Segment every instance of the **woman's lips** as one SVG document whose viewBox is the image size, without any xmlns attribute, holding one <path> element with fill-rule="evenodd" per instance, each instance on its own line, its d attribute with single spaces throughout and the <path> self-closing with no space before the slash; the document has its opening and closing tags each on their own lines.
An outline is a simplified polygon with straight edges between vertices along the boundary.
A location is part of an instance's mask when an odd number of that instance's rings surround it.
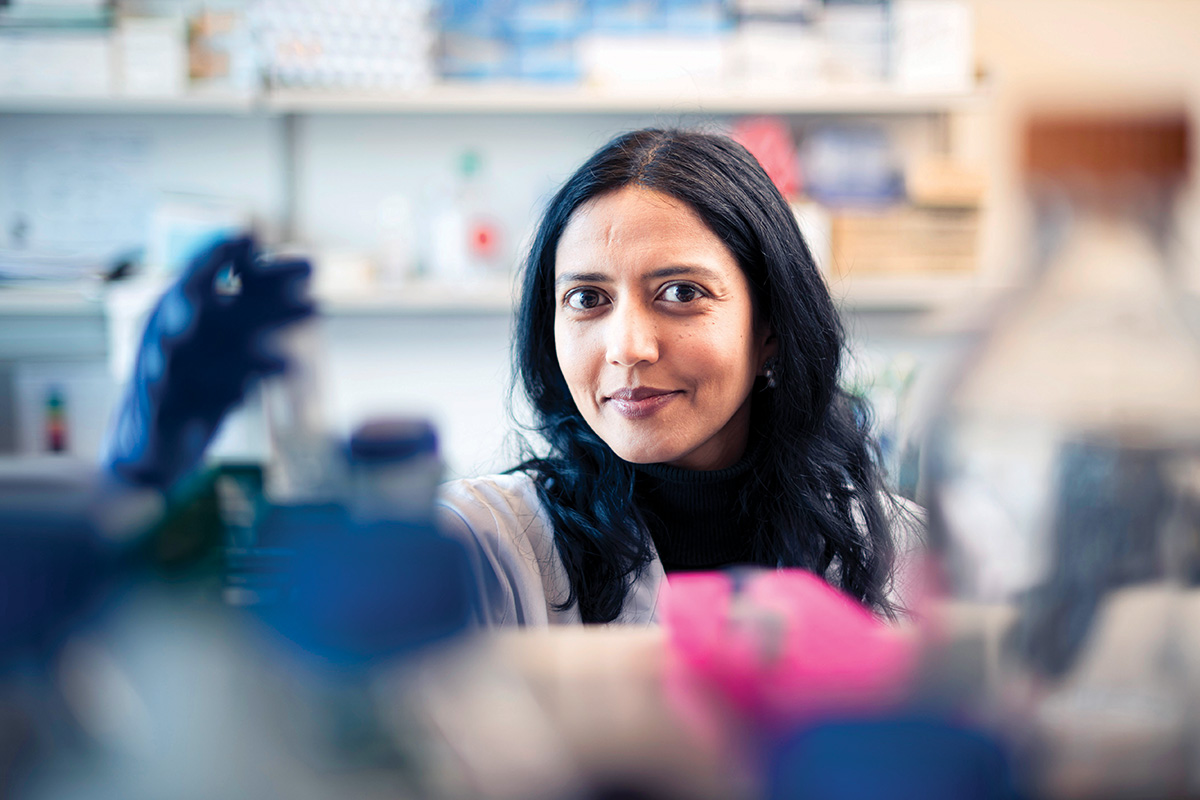
<svg viewBox="0 0 1200 800">
<path fill-rule="evenodd" d="M 606 399 L 618 413 L 628 419 L 639 419 L 647 417 L 653 414 L 676 397 L 680 392 L 670 390 L 647 387 L 640 387 L 632 389 L 626 388 L 617 390 Z"/>
</svg>

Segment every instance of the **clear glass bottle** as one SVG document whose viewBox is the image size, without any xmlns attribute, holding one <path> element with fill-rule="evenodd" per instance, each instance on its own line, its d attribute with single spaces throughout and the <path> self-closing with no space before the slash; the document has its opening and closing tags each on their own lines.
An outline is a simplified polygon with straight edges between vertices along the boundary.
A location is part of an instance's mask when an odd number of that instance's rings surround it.
<svg viewBox="0 0 1200 800">
<path fill-rule="evenodd" d="M 266 493 L 271 502 L 278 504 L 336 502 L 344 496 L 346 480 L 345 459 L 327 422 L 324 399 L 324 349 L 319 320 L 314 318 L 302 321 L 274 334 L 274 348 L 287 357 L 288 365 L 285 372 L 266 381 L 262 389 L 270 452 L 266 469 Z"/>
<path fill-rule="evenodd" d="M 1194 756 L 1196 676 L 1200 673 L 1186 623 L 1190 593 L 1200 570 L 1200 352 L 1179 302 L 1171 232 L 1174 197 L 1186 174 L 1188 131 L 1182 118 L 1035 118 L 1027 130 L 1025 172 L 1037 226 L 1039 268 L 1027 292 L 983 339 L 946 402 L 931 438 L 931 537 L 943 567 L 950 601 L 976 610 L 980 618 L 999 619 L 989 674 L 988 707 L 1020 749 L 1036 795 L 1054 797 L 1192 796 L 1200 787 Z"/>
</svg>

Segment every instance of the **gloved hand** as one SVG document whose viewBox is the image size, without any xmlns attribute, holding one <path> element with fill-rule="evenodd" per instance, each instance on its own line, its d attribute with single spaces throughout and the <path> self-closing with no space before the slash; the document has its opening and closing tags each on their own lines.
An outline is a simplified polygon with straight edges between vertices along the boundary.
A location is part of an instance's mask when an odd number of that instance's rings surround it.
<svg viewBox="0 0 1200 800">
<path fill-rule="evenodd" d="M 269 347 L 268 333 L 312 314 L 314 307 L 305 294 L 311 265 L 302 260 L 260 261 L 251 237 L 221 241 L 199 254 L 161 299 L 148 321 L 128 390 L 117 415 L 105 459 L 110 470 L 127 482 L 167 490 L 196 466 L 226 413 L 236 406 L 257 379 L 284 371 L 287 361 Z M 216 282 L 225 269 L 230 268 L 241 290 L 222 290 Z"/>
</svg>

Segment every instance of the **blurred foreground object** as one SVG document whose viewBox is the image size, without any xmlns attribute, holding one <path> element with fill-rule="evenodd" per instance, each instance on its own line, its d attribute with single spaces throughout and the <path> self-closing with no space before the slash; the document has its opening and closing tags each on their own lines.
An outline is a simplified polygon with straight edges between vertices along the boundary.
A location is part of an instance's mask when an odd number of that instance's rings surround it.
<svg viewBox="0 0 1200 800">
<path fill-rule="evenodd" d="M 82 617 L 94 612 L 102 586 L 110 580 L 130 532 L 149 526 L 148 515 L 157 518 L 162 506 L 146 495 L 111 496 L 104 494 L 102 480 L 88 467 L 66 459 L 5 459 L 0 462 L 0 676 L 15 664 L 30 660 L 38 662 L 54 649 Z"/>
<path fill-rule="evenodd" d="M 727 762 L 726 773 L 736 775 L 735 764 L 762 782 L 754 796 L 772 798 L 819 798 L 823 800 L 1017 798 L 1006 747 L 947 704 L 928 664 L 923 665 L 920 632 L 915 626 L 890 626 L 816 575 L 802 570 L 758 570 L 743 572 L 674 575 L 662 602 L 667 633 L 663 687 L 676 715 L 692 728 L 694 737 Z"/>
<path fill-rule="evenodd" d="M 403 500 L 369 503 L 370 519 L 362 519 L 354 504 L 267 506 L 254 532 L 275 557 L 269 595 L 243 572 L 264 549 L 224 546 L 232 527 L 243 527 L 245 515 L 226 507 L 212 471 L 183 478 L 169 495 L 115 481 L 109 473 L 66 459 L 0 461 L 0 796 L 17 798 L 292 797 L 423 797 L 422 721 L 376 702 L 377 684 L 417 651 L 463 633 L 475 603 L 466 552 L 433 528 L 425 470 L 400 470 L 402 459 L 389 451 L 374 460 L 392 469 L 378 481 L 359 481 L 360 494 L 387 483 Z M 241 571 L 238 595 L 230 597 L 231 578 Z"/>
<path fill-rule="evenodd" d="M 802 570 L 770 570 L 739 575 L 735 573 L 694 573 L 674 576 L 663 599 L 663 614 L 678 669 L 678 683 L 720 692 L 740 712 L 769 727 L 845 714 L 859 714 L 889 709 L 904 702 L 917 665 L 917 640 L 880 622 L 858 602 L 836 590 L 815 574 Z"/>
<path fill-rule="evenodd" d="M 988 707 L 1023 752 L 1038 797 L 1192 796 L 1200 790 L 1196 733 L 1200 640 L 1194 623 L 1200 508 L 1200 350 L 1190 334 L 1179 300 L 1171 236 L 1172 204 L 1188 167 L 1188 132 L 1184 118 L 1046 118 L 1034 118 L 1027 130 L 1025 170 L 1037 222 L 1036 275 L 1026 294 L 1000 318 L 964 370 L 932 433 L 932 536 L 940 551 L 950 598 L 987 615 L 1005 609 Z"/>
<path fill-rule="evenodd" d="M 978 730 L 934 716 L 911 716 L 837 719 L 795 732 L 780 745 L 769 778 L 768 800 L 807 798 L 826 800 L 1014 800 L 1020 797 L 1014 785 L 1008 756 L 998 743 Z"/>
<path fill-rule="evenodd" d="M 164 294 L 148 321 L 129 386 L 118 415 L 106 457 L 113 472 L 130 483 L 168 489 L 196 466 L 226 413 L 240 402 L 253 382 L 264 376 L 284 371 L 287 362 L 267 344 L 266 336 L 278 328 L 313 314 L 313 307 L 304 294 L 310 266 L 303 260 L 260 261 L 252 238 L 219 241 L 196 256 L 179 280 Z"/>
</svg>

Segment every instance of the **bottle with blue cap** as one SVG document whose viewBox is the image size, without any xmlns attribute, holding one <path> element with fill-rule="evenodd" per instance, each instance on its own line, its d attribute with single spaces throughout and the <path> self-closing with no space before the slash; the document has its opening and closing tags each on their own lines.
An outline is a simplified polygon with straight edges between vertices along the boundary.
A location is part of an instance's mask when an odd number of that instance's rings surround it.
<svg viewBox="0 0 1200 800">
<path fill-rule="evenodd" d="M 346 446 L 349 479 L 347 501 L 354 515 L 362 520 L 395 519 L 422 524 L 430 524 L 435 494 L 443 473 L 438 451 L 438 441 L 435 429 L 426 419 L 398 417 L 376 419 L 363 424 L 354 431 Z"/>
</svg>

